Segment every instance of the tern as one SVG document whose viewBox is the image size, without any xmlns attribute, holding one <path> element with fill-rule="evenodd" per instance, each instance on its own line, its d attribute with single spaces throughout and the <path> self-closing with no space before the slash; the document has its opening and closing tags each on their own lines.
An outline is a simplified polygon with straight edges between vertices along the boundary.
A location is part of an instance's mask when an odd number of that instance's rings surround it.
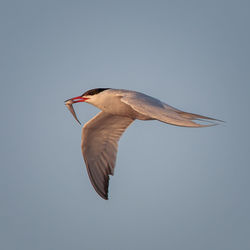
<svg viewBox="0 0 250 250">
<path fill-rule="evenodd" d="M 169 124 L 177 126 L 198 128 L 216 125 L 215 121 L 221 121 L 216 119 L 192 113 L 185 112 L 175 108 L 155 98 L 139 92 L 121 89 L 103 88 L 96 88 L 86 91 L 83 95 L 66 100 L 65 104 L 68 108 L 76 120 L 80 123 L 76 115 L 72 105 L 79 102 L 85 102 L 94 105 L 102 111 L 100 112 L 83 126 L 82 131 L 81 147 L 83 156 L 91 183 L 96 191 L 102 198 L 108 200 L 109 175 L 113 175 L 116 162 L 116 158 L 119 139 L 123 133 L 134 120 L 157 120 Z M 195 122 L 196 120 L 210 122 L 210 124 L 202 124 Z"/>
</svg>

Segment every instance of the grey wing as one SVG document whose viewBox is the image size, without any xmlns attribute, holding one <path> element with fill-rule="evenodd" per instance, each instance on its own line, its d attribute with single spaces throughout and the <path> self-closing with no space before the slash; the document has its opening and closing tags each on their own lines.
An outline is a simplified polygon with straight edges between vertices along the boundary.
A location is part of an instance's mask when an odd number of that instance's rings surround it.
<svg viewBox="0 0 250 250">
<path fill-rule="evenodd" d="M 83 126 L 82 133 L 82 137 L 81 146 L 83 155 L 87 169 L 88 174 L 91 182 L 97 193 L 104 199 L 108 199 L 108 195 L 109 175 L 113 175 L 116 161 L 117 150 L 118 146 L 118 142 L 121 136 L 126 129 L 133 121 L 133 119 L 127 117 L 117 116 L 106 113 L 102 111 L 96 115 L 96 116 Z"/>
<path fill-rule="evenodd" d="M 170 124 L 178 126 L 189 127 L 204 127 L 216 125 L 215 123 L 205 124 L 200 124 L 195 122 L 194 120 L 204 121 L 205 122 L 209 122 L 206 120 L 213 121 L 220 121 L 213 118 L 208 117 L 196 114 L 185 112 L 177 109 L 169 105 L 164 103 L 157 99 L 141 93 L 137 92 L 133 92 L 133 94 L 129 93 L 122 96 L 121 101 L 127 104 L 136 111 L 144 115 L 157 120 Z"/>
</svg>

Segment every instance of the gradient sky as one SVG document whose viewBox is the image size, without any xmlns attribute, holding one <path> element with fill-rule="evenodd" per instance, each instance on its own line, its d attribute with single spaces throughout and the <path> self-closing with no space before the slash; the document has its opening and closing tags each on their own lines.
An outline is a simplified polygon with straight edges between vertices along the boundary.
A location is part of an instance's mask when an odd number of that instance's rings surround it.
<svg viewBox="0 0 250 250">
<path fill-rule="evenodd" d="M 249 31 L 250 17 L 250 1 L 193 0 L 161 1 L 153 0 L 99 1 L 93 0 L 85 1 L 25 0 L 21 1 L 3 0 L 0 4 L 0 23 L 1 31 L 0 54 L 1 71 L 0 78 L 1 85 L 0 98 L 1 103 L 0 144 L 1 161 L 0 174 L 0 248 L 6 250 L 101 250 L 166 250 L 250 250 L 250 180 L 250 135 L 249 131 L 250 117 L 250 35 Z M 147 122 L 137 121 L 128 128 L 120 142 L 115 174 L 110 181 L 110 201 L 105 201 L 96 194 L 89 181 L 80 150 L 81 129 L 64 105 L 64 100 L 81 94 L 87 90 L 96 87 L 108 87 L 130 89 L 144 92 L 180 109 L 225 120 L 225 124 L 215 127 L 199 129 L 181 128 L 154 121 Z M 82 104 L 74 105 L 80 121 L 84 124 L 99 111 L 94 106 Z"/>
</svg>

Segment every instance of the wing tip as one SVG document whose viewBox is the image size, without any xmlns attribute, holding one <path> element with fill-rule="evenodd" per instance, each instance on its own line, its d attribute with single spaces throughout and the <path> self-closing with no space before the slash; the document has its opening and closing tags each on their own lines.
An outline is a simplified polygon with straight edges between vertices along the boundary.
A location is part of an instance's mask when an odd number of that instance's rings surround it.
<svg viewBox="0 0 250 250">
<path fill-rule="evenodd" d="M 95 190 L 99 196 L 105 200 L 108 200 L 109 199 L 108 195 L 108 191 L 104 193 L 104 192 L 97 188 L 99 187 L 95 186 L 92 184 Z"/>
<path fill-rule="evenodd" d="M 198 127 L 211 127 L 219 125 L 222 123 L 225 123 L 225 121 L 217 119 L 210 118 L 212 119 L 206 120 L 208 119 L 195 119 L 191 121 L 198 125 Z M 203 123 L 210 123 L 208 124 L 201 124 Z M 202 123 L 197 123 L 197 121 L 200 122 Z"/>
<path fill-rule="evenodd" d="M 98 188 L 98 186 L 93 185 L 93 182 L 92 184 L 93 186 L 98 195 L 105 200 L 108 200 L 109 199 L 108 194 L 108 183 L 107 186 L 107 190 L 104 191 L 104 192 Z"/>
<path fill-rule="evenodd" d="M 109 198 L 110 197 L 106 196 L 101 198 L 105 199 L 103 200 L 109 200 Z"/>
</svg>

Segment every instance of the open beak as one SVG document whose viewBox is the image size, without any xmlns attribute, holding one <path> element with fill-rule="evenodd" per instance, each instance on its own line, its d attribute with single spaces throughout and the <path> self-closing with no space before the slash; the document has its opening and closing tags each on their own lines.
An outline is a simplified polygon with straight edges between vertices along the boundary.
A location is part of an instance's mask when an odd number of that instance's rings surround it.
<svg viewBox="0 0 250 250">
<path fill-rule="evenodd" d="M 83 102 L 84 102 L 89 98 L 85 98 L 81 96 L 77 96 L 79 97 L 76 97 L 69 99 L 65 101 L 65 104 L 73 116 L 79 124 L 81 124 L 77 117 L 75 112 L 73 106 L 74 103 Z"/>
<path fill-rule="evenodd" d="M 88 99 L 90 98 L 81 97 L 83 96 L 77 96 L 79 97 L 75 97 L 65 101 L 66 105 L 68 103 L 66 102 L 71 102 L 71 104 L 80 102 L 84 102 Z"/>
</svg>

